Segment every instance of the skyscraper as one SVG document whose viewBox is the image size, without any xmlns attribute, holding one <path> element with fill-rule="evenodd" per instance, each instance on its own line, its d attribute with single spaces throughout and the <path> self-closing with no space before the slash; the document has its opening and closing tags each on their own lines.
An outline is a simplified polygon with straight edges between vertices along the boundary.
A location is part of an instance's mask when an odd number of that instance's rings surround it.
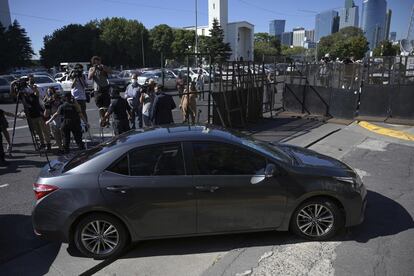
<svg viewBox="0 0 414 276">
<path fill-rule="evenodd" d="M 333 10 L 329 10 L 324 12 L 323 12 L 316 15 L 315 26 L 315 42 L 318 42 L 322 37 L 330 35 L 338 31 L 339 23 L 339 21 L 338 12 Z"/>
<path fill-rule="evenodd" d="M 397 41 L 397 32 L 390 32 L 390 35 L 389 40 L 393 42 Z"/>
<path fill-rule="evenodd" d="M 392 15 L 392 10 L 390 9 L 388 9 L 386 16 L 385 31 L 384 38 L 382 39 L 387 40 L 389 39 L 390 32 L 390 28 Z"/>
<path fill-rule="evenodd" d="M 283 32 L 281 36 L 281 43 L 282 45 L 291 46 L 293 43 L 293 32 Z"/>
<path fill-rule="evenodd" d="M 352 26 L 354 27 L 358 27 L 359 23 L 359 7 L 355 5 L 353 0 L 345 0 L 345 8 L 341 9 L 340 14 L 340 24 L 339 29 Z"/>
<path fill-rule="evenodd" d="M 286 20 L 271 20 L 269 24 L 269 35 L 275 36 L 280 40 L 281 40 L 281 36 L 285 29 Z"/>
<path fill-rule="evenodd" d="M 310 42 L 314 42 L 315 40 L 315 30 L 306 30 L 305 32 L 305 36 Z"/>
<path fill-rule="evenodd" d="M 293 31 L 293 46 L 299 46 L 303 47 L 303 46 L 305 39 L 305 29 L 301 27 L 297 28 L 294 28 Z"/>
<path fill-rule="evenodd" d="M 368 41 L 370 50 L 374 49 L 385 37 L 385 26 L 386 20 L 387 4 L 386 0 L 364 0 L 362 6 L 362 20 L 361 27 L 364 32 L 364 34 Z"/>
<path fill-rule="evenodd" d="M 8 28 L 11 24 L 11 18 L 9 5 L 8 0 L 0 0 L 0 22 L 3 27 Z"/>
</svg>

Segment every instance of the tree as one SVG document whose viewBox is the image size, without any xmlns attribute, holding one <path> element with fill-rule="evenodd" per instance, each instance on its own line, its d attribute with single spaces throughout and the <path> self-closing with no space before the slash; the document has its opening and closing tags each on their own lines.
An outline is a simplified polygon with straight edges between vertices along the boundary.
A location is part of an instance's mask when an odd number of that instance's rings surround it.
<svg viewBox="0 0 414 276">
<path fill-rule="evenodd" d="M 356 59 L 362 59 L 367 51 L 369 50 L 368 46 L 368 42 L 365 37 L 361 29 L 354 27 L 347 27 L 342 29 L 338 32 L 328 36 L 322 37 L 318 45 L 318 57 L 319 59 L 326 54 L 328 54 L 334 59 L 338 58 L 342 60 L 342 59 L 352 57 Z"/>
<path fill-rule="evenodd" d="M 282 48 L 281 52 L 283 56 L 289 57 L 294 56 L 304 55 L 306 53 L 306 49 L 304 47 L 298 46 L 288 47 L 290 46 L 283 45 Z"/>
<path fill-rule="evenodd" d="M 2 45 L 0 49 L 1 53 L 1 61 L 0 70 L 3 71 L 14 67 L 18 67 L 30 65 L 32 57 L 34 54 L 33 50 L 31 46 L 31 41 L 26 32 L 24 28 L 21 27 L 17 20 L 15 20 L 12 25 L 5 29 L 4 27 L 0 27 L 0 42 Z"/>
<path fill-rule="evenodd" d="M 100 51 L 106 63 L 114 65 L 133 65 L 142 64 L 142 39 L 144 43 L 145 58 L 150 55 L 148 44 L 148 32 L 142 24 L 136 20 L 128 20 L 124 18 L 113 17 L 104 19 L 98 22 L 97 26 L 100 31 L 100 41 L 102 44 L 100 47 Z"/>
<path fill-rule="evenodd" d="M 373 52 L 373 56 L 377 57 L 380 56 L 395 56 L 400 53 L 398 45 L 395 45 L 398 47 L 396 47 L 389 41 L 382 41 L 379 46 L 374 49 Z"/>
<path fill-rule="evenodd" d="M 174 58 L 178 61 L 182 62 L 186 59 L 185 58 L 190 52 L 194 52 L 195 42 L 195 31 L 189 30 L 179 29 L 175 29 L 173 32 L 174 40 L 171 45 L 172 54 Z M 199 43 L 201 38 L 202 37 L 199 37 Z"/>
<path fill-rule="evenodd" d="M 281 54 L 281 47 L 279 39 L 266 33 L 256 33 L 254 36 L 254 56 L 255 60 L 260 60 L 265 56 L 277 56 Z"/>
<path fill-rule="evenodd" d="M 97 53 L 97 48 L 99 37 L 99 30 L 92 25 L 83 26 L 78 24 L 70 24 L 55 31 L 50 35 L 44 36 L 44 45 L 40 52 L 41 63 L 45 66 L 49 67 L 57 65 L 61 62 L 68 61 L 89 61 L 91 57 Z"/>
<path fill-rule="evenodd" d="M 231 48 L 229 43 L 224 43 L 224 32 L 217 19 L 214 19 L 212 29 L 208 32 L 210 32 L 210 37 L 206 42 L 206 49 L 211 55 L 214 62 L 219 63 L 226 62 L 224 61 L 228 60 L 231 55 Z"/>
<path fill-rule="evenodd" d="M 159 54 L 163 53 L 164 58 L 171 58 L 173 57 L 172 52 L 172 44 L 174 41 L 174 33 L 172 29 L 172 28 L 165 24 L 155 26 L 153 29 L 151 29 L 149 33 L 152 46 L 152 50 L 153 49 Z"/>
</svg>

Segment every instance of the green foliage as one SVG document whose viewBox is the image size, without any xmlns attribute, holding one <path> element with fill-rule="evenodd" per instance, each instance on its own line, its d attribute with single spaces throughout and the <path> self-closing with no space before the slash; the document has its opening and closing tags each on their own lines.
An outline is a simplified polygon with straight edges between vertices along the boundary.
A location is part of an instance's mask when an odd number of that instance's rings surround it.
<svg viewBox="0 0 414 276">
<path fill-rule="evenodd" d="M 389 41 L 382 41 L 379 46 L 374 49 L 373 52 L 373 56 L 377 57 L 382 56 L 395 56 L 399 54 L 400 54 L 400 48 L 398 45 L 394 45 Z"/>
<path fill-rule="evenodd" d="M 195 43 L 195 31 L 190 30 L 178 29 L 174 29 L 173 32 L 174 40 L 171 45 L 172 55 L 175 60 L 182 62 L 184 61 L 187 54 L 194 51 Z M 199 37 L 199 41 L 200 43 L 200 39 Z"/>
<path fill-rule="evenodd" d="M 306 53 L 306 49 L 304 47 L 296 46 L 291 47 L 284 45 L 283 44 L 281 51 L 282 55 L 287 57 L 303 55 Z"/>
<path fill-rule="evenodd" d="M 254 36 L 254 56 L 255 60 L 260 60 L 265 56 L 279 56 L 281 53 L 281 45 L 279 40 L 274 36 L 272 36 L 266 33 L 256 33 Z"/>
<path fill-rule="evenodd" d="M 24 28 L 22 28 L 18 22 L 14 20 L 13 24 L 6 29 L 0 24 L 0 73 L 10 69 L 14 67 L 19 67 L 26 66 L 31 64 L 31 59 L 34 54 L 31 46 L 31 42 Z"/>
<path fill-rule="evenodd" d="M 319 43 L 318 48 L 318 57 L 319 59 L 326 54 L 328 54 L 334 59 L 338 58 L 342 60 L 342 59 L 352 57 L 356 59 L 362 59 L 367 51 L 369 50 L 368 46 L 368 42 L 364 36 L 362 30 L 358 28 L 354 27 L 347 27 L 342 29 L 338 32 L 328 36 L 322 37 Z"/>
<path fill-rule="evenodd" d="M 99 34 L 99 30 L 92 25 L 83 26 L 76 24 L 70 24 L 55 31 L 50 35 L 44 37 L 44 46 L 40 51 L 41 61 L 44 66 L 51 67 L 65 61 L 89 61 L 92 55 L 96 54 L 93 50 L 98 44 Z"/>
<path fill-rule="evenodd" d="M 174 41 L 174 33 L 172 29 L 172 28 L 165 24 L 155 26 L 152 30 L 151 28 L 150 33 L 149 32 L 152 48 L 159 56 L 162 52 L 165 58 L 171 58 L 173 57 L 172 52 L 172 45 Z"/>
<path fill-rule="evenodd" d="M 107 64 L 116 65 L 133 65 L 142 63 L 142 39 L 144 39 L 144 48 L 148 43 L 148 32 L 142 24 L 136 20 L 128 20 L 124 18 L 112 17 L 114 18 L 107 18 L 102 20 L 97 24 L 100 31 L 100 40 L 102 43 L 102 49 L 101 49 L 104 60 Z"/>
<path fill-rule="evenodd" d="M 231 55 L 231 48 L 229 43 L 224 43 L 224 32 L 217 19 L 214 19 L 212 28 L 210 31 L 210 37 L 206 42 L 206 49 L 211 55 L 215 63 L 221 63 L 227 60 L 228 60 Z"/>
</svg>

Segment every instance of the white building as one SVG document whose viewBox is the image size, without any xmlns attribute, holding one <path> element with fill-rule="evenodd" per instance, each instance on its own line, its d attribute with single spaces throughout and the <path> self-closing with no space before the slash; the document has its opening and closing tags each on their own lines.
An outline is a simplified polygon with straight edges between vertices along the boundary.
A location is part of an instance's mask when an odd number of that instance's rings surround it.
<svg viewBox="0 0 414 276">
<path fill-rule="evenodd" d="M 9 6 L 8 0 L 0 0 L 0 22 L 4 28 L 8 28 L 11 24 L 11 18 Z"/>
<path fill-rule="evenodd" d="M 294 28 L 293 31 L 293 46 L 298 46 L 302 47 L 304 46 L 305 38 L 305 29 L 303 28 Z"/>
<path fill-rule="evenodd" d="M 232 50 L 232 54 L 229 60 L 238 60 L 242 59 L 245 61 L 253 59 L 254 43 L 254 25 L 246 21 L 234 22 L 228 23 L 228 0 L 208 0 L 208 26 L 199 26 L 197 29 L 197 35 L 210 36 L 209 30 L 212 29 L 214 19 L 217 19 L 221 26 L 224 32 L 224 42 L 230 44 Z M 184 29 L 194 30 L 196 27 L 188 27 Z"/>
</svg>

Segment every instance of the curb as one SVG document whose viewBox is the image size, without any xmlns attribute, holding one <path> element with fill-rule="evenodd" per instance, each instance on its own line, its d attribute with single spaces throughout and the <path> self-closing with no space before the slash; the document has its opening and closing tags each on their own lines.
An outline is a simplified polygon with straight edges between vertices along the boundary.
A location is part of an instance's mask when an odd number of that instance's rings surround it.
<svg viewBox="0 0 414 276">
<path fill-rule="evenodd" d="M 378 126 L 367 122 L 365 121 L 361 121 L 357 123 L 359 124 L 358 125 L 370 131 L 378 134 L 395 138 L 408 141 L 413 141 L 414 143 L 414 135 L 405 132 L 392 129 Z"/>
</svg>

